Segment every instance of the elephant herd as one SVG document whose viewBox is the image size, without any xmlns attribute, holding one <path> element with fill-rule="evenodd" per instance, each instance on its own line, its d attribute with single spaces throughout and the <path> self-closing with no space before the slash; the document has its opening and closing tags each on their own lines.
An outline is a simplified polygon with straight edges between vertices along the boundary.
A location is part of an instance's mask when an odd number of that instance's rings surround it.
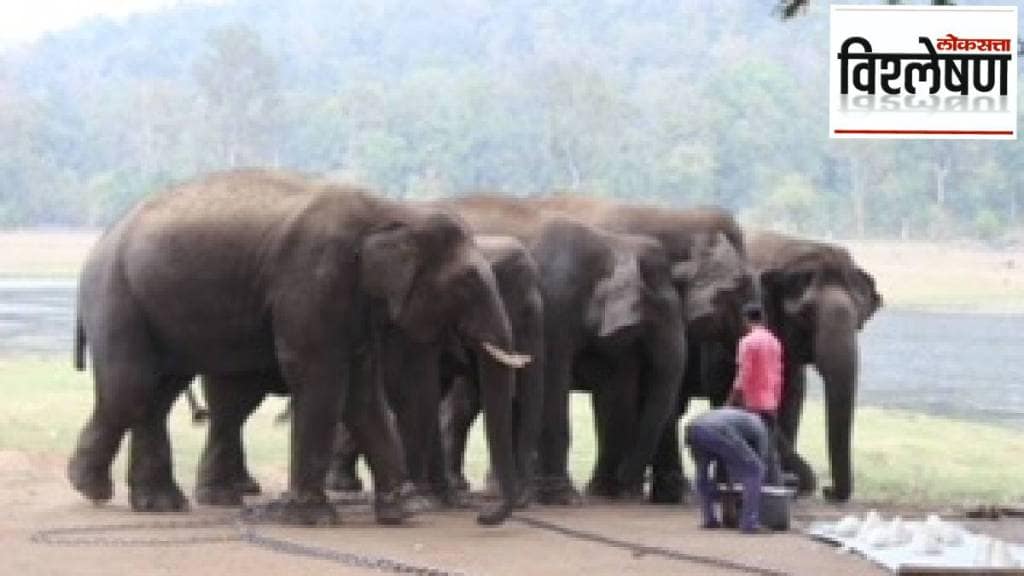
<svg viewBox="0 0 1024 576">
<path fill-rule="evenodd" d="M 479 512 L 481 524 L 500 524 L 517 505 L 572 503 L 580 498 L 568 474 L 570 390 L 588 391 L 594 404 L 597 455 L 587 492 L 612 497 L 647 493 L 654 502 L 680 502 L 686 490 L 676 423 L 694 396 L 722 404 L 732 385 L 743 304 L 760 299 L 767 324 L 783 343 L 785 368 L 779 446 L 784 468 L 795 474 L 803 491 L 815 489 L 814 473 L 793 449 L 803 403 L 805 365 L 812 364 L 823 377 L 832 486 L 823 489 L 826 499 L 845 501 L 853 491 L 850 450 L 858 364 L 857 332 L 882 303 L 872 278 L 839 246 L 765 232 L 745 233 L 728 213 L 717 209 L 675 209 L 576 196 L 529 198 L 481 195 L 426 202 L 401 202 L 289 172 L 251 169 L 219 173 L 168 189 L 144 201 L 101 236 L 80 274 L 75 364 L 82 370 L 88 349 L 95 383 L 95 404 L 67 468 L 72 485 L 92 501 L 108 501 L 114 493 L 110 467 L 125 434 L 131 432 L 128 485 L 134 510 L 181 511 L 188 501 L 173 478 L 167 417 L 175 399 L 200 375 L 211 420 L 194 496 L 201 503 L 235 505 L 259 487 L 246 468 L 241 428 L 268 392 L 291 395 L 289 490 L 258 512 L 272 521 L 304 525 L 338 521 L 325 489 L 356 487 L 355 456 L 364 453 L 372 473 L 377 521 L 396 524 L 406 517 L 407 483 L 421 496 L 455 503 L 466 488 L 461 466 L 470 424 L 483 411 L 491 468 L 500 498 Z"/>
</svg>

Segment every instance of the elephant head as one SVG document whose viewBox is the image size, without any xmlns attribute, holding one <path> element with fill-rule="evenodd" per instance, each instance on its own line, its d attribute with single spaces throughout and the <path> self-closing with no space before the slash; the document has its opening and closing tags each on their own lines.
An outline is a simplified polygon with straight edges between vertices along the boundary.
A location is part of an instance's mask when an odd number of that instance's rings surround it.
<svg viewBox="0 0 1024 576">
<path fill-rule="evenodd" d="M 683 313 L 688 334 L 697 342 L 718 342 L 734 346 L 742 332 L 741 307 L 755 295 L 755 283 L 744 254 L 742 245 L 737 246 L 722 232 L 707 233 L 701 232 L 694 236 L 688 259 L 677 261 L 672 265 L 672 279 L 683 298 Z"/>
<path fill-rule="evenodd" d="M 856 265 L 845 250 L 829 245 L 794 239 L 786 239 L 776 245 L 775 252 L 788 252 L 791 257 L 778 259 L 760 274 L 766 323 L 782 340 L 788 372 L 804 364 L 813 364 L 823 379 L 826 408 L 828 448 L 833 485 L 824 489 L 826 499 L 846 501 L 853 491 L 851 441 L 859 360 L 857 333 L 882 303 L 872 277 Z M 801 397 L 791 402 L 786 392 L 780 411 L 780 424 L 789 441 L 794 441 L 799 422 Z"/>
<path fill-rule="evenodd" d="M 630 439 L 615 472 L 615 480 L 623 487 L 642 483 L 644 470 L 651 462 L 662 430 L 669 420 L 677 398 L 686 358 L 686 333 L 683 323 L 682 303 L 672 279 L 670 261 L 660 242 L 648 236 L 610 233 L 590 228 L 580 228 L 591 235 L 592 246 L 600 246 L 590 257 L 599 257 L 603 265 L 596 268 L 602 271 L 594 280 L 584 311 L 587 333 L 595 335 L 600 346 L 609 346 L 621 350 L 625 346 L 636 346 L 643 369 L 643 376 L 637 384 L 642 388 L 635 425 L 627 435 Z"/>
<path fill-rule="evenodd" d="M 487 436 L 491 458 L 503 493 L 503 502 L 497 510 L 483 513 L 479 519 L 482 523 L 498 523 L 507 516 L 517 496 L 512 439 L 512 415 L 513 369 L 525 365 L 529 358 L 511 351 L 513 339 L 509 320 L 501 300 L 493 271 L 463 223 L 451 214 L 433 210 L 423 210 L 424 216 L 390 223 L 371 232 L 363 243 L 359 255 L 364 290 L 384 303 L 389 319 L 412 339 L 420 342 L 437 341 L 452 333 L 468 348 L 478 352 L 482 401 L 486 416 Z"/>
</svg>

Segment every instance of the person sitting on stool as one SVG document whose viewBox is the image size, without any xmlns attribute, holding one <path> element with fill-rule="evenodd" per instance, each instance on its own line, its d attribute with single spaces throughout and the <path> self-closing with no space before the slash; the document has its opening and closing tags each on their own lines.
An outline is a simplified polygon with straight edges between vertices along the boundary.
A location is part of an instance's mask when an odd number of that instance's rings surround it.
<svg viewBox="0 0 1024 576">
<path fill-rule="evenodd" d="M 696 466 L 696 489 L 701 502 L 703 528 L 716 528 L 722 525 L 714 512 L 714 504 L 719 495 L 708 471 L 714 460 L 724 465 L 730 482 L 739 481 L 743 487 L 742 506 L 739 525 L 741 531 L 748 533 L 760 533 L 759 511 L 762 483 L 777 484 L 779 477 L 779 470 L 772 441 L 759 416 L 730 406 L 711 410 L 693 419 L 685 428 L 685 442 L 690 448 Z"/>
</svg>

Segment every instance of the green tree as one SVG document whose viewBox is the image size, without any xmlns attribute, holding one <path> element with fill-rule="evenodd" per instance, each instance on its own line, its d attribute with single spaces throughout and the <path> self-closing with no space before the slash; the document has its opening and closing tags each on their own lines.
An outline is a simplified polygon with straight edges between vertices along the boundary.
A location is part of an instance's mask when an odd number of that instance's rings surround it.
<svg viewBox="0 0 1024 576">
<path fill-rule="evenodd" d="M 206 124 L 209 128 L 209 144 L 217 151 L 215 164 L 231 167 L 246 164 L 278 163 L 280 152 L 275 146 L 279 118 L 280 92 L 277 62 L 264 50 L 260 35 L 249 27 L 242 25 L 231 25 L 210 30 L 205 39 L 206 48 L 193 65 L 193 76 L 201 90 L 207 116 Z"/>
</svg>

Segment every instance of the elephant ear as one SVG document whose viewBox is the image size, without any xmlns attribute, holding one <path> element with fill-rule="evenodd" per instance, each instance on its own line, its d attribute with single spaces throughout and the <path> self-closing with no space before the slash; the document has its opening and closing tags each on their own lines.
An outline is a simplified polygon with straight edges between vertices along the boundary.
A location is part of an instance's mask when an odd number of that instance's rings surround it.
<svg viewBox="0 0 1024 576">
<path fill-rule="evenodd" d="M 766 312 L 776 318 L 793 318 L 805 316 L 812 311 L 816 294 L 813 270 L 769 270 L 761 273 L 760 282 L 763 292 L 763 299 L 768 303 Z"/>
<path fill-rule="evenodd" d="M 397 321 L 401 314 L 403 306 L 408 296 L 418 269 L 419 251 L 409 228 L 400 224 L 393 224 L 383 229 L 371 233 L 364 239 L 360 252 L 360 276 L 363 288 L 368 294 L 385 300 L 392 320 Z"/>
<path fill-rule="evenodd" d="M 851 283 L 851 295 L 855 303 L 858 310 L 858 328 L 862 328 L 865 322 L 882 306 L 883 302 L 882 296 L 877 291 L 874 278 L 862 269 L 854 265 L 851 274 L 852 278 Z"/>
<path fill-rule="evenodd" d="M 710 239 L 706 233 L 698 233 L 693 237 L 693 242 L 688 251 L 687 259 L 673 262 L 670 269 L 673 284 L 681 291 L 691 286 L 697 276 L 701 273 L 702 263 L 708 259 Z"/>
<path fill-rule="evenodd" d="M 616 257 L 611 274 L 600 279 L 596 284 L 588 306 L 587 315 L 588 325 L 593 326 L 600 337 L 606 337 L 624 328 L 637 325 L 641 320 L 641 301 L 643 289 L 641 276 L 637 260 L 634 255 Z"/>
</svg>

